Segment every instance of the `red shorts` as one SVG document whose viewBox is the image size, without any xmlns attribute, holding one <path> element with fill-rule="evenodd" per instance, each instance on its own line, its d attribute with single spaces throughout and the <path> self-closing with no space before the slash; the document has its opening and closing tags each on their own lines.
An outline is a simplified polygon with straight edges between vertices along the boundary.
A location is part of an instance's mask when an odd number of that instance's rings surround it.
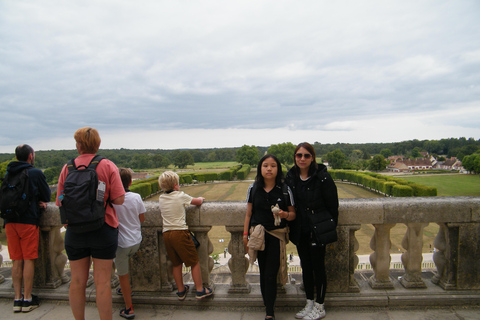
<svg viewBox="0 0 480 320">
<path fill-rule="evenodd" d="M 7 245 L 10 259 L 15 260 L 32 260 L 38 258 L 39 234 L 39 227 L 35 225 L 16 223 L 6 223 L 5 228 L 7 239 Z"/>
</svg>

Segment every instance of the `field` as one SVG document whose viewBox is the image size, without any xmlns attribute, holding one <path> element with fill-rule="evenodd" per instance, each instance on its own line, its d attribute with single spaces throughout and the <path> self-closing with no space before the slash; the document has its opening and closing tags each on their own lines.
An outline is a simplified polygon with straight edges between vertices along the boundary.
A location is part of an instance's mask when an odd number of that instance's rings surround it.
<svg viewBox="0 0 480 320">
<path fill-rule="evenodd" d="M 407 176 L 400 176 L 400 178 L 427 186 L 436 187 L 438 192 L 437 196 L 480 196 L 480 175 L 460 174 L 444 174 L 446 175 L 427 174 L 423 175 Z"/>
</svg>

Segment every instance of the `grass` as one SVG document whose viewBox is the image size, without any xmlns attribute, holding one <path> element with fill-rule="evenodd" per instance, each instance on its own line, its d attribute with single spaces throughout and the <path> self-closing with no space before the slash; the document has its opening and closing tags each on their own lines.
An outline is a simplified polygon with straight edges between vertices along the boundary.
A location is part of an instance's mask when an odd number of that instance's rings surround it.
<svg viewBox="0 0 480 320">
<path fill-rule="evenodd" d="M 480 196 L 480 175 L 459 174 L 431 175 L 425 174 L 427 175 L 405 176 L 400 176 L 400 178 L 420 184 L 437 188 L 437 196 Z"/>
</svg>

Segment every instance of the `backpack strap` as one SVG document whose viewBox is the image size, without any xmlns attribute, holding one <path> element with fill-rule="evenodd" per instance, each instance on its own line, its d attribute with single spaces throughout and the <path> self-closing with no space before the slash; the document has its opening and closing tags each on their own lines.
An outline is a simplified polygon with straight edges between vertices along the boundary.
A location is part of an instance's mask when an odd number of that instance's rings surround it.
<svg viewBox="0 0 480 320">
<path fill-rule="evenodd" d="M 88 168 L 96 169 L 96 168 L 100 161 L 104 159 L 105 158 L 99 155 L 95 155 L 92 159 L 89 165 L 88 164 Z"/>
</svg>

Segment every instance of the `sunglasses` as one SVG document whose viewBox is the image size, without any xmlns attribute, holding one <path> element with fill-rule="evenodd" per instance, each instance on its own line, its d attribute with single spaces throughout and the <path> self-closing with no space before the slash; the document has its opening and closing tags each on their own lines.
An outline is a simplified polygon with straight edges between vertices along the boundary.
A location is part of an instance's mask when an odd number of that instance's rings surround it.
<svg viewBox="0 0 480 320">
<path fill-rule="evenodd" d="M 313 156 L 311 154 L 307 153 L 304 154 L 300 153 L 296 153 L 295 156 L 297 159 L 301 159 L 303 156 L 305 159 L 309 159 Z"/>
</svg>

